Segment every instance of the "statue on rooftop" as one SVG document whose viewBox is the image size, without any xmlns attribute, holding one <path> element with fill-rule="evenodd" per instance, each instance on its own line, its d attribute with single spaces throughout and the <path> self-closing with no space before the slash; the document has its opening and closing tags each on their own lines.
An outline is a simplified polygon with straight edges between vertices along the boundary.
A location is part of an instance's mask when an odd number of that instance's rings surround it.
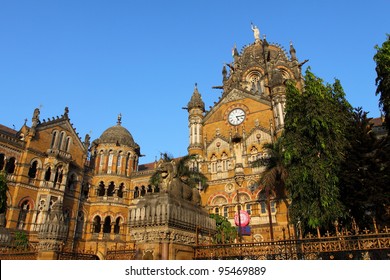
<svg viewBox="0 0 390 280">
<path fill-rule="evenodd" d="M 259 42 L 260 40 L 260 31 L 256 25 L 253 25 L 253 23 L 251 23 L 251 28 L 254 34 L 255 42 Z"/>
</svg>

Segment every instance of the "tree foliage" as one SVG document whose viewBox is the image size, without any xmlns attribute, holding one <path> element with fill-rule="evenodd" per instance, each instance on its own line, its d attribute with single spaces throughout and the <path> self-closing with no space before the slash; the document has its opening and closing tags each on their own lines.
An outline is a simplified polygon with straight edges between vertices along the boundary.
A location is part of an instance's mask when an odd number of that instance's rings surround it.
<svg viewBox="0 0 390 280">
<path fill-rule="evenodd" d="M 220 215 L 216 214 L 210 214 L 210 217 L 216 220 L 216 230 L 217 230 L 216 234 L 212 237 L 213 241 L 213 243 L 217 244 L 232 243 L 234 242 L 238 235 L 237 230 L 236 228 L 232 226 L 228 219 Z"/>
<path fill-rule="evenodd" d="M 390 35 L 387 33 L 387 39 L 380 48 L 377 44 L 374 48 L 378 51 L 374 56 L 374 60 L 376 63 L 376 68 L 377 76 L 375 81 L 377 86 L 376 94 L 380 96 L 379 100 L 379 104 L 381 108 L 385 115 L 385 121 L 388 132 L 390 129 Z"/>
<path fill-rule="evenodd" d="M 385 149 L 385 139 L 377 139 L 373 133 L 371 119 L 360 107 L 354 110 L 347 133 L 348 140 L 350 144 L 346 152 L 346 158 L 342 165 L 342 174 L 340 183 L 341 195 L 342 200 L 348 211 L 349 217 L 354 219 L 360 227 L 365 227 L 369 228 L 372 224 L 372 219 L 374 216 L 379 223 L 384 223 L 386 218 L 386 207 L 390 202 L 390 194 L 388 190 L 388 185 L 390 173 L 385 167 L 384 163 L 387 162 Z"/>
<path fill-rule="evenodd" d="M 345 135 L 345 131 L 350 115 L 351 107 L 345 98 L 344 92 L 338 79 L 333 85 L 326 84 L 307 69 L 304 79 L 305 85 L 302 93 L 290 82 L 287 86 L 287 95 L 285 125 L 285 129 L 283 141 L 284 155 L 288 176 L 286 183 L 286 187 L 292 200 L 290 208 L 290 218 L 293 223 L 301 222 L 304 227 L 314 228 L 327 226 L 338 218 L 345 215 L 344 208 L 340 200 L 339 189 L 339 181 L 340 165 L 344 158 L 344 153 L 348 143 Z"/>
</svg>

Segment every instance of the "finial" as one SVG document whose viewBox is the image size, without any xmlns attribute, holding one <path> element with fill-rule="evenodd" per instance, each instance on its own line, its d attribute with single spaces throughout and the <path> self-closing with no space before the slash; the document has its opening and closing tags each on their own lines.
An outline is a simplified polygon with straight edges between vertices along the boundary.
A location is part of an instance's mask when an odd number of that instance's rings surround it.
<svg viewBox="0 0 390 280">
<path fill-rule="evenodd" d="M 121 125 L 122 114 L 120 113 L 119 113 L 118 117 L 117 120 L 118 118 L 117 124 L 120 125 Z"/>
<path fill-rule="evenodd" d="M 195 88 L 197 91 L 197 83 L 195 83 Z"/>
</svg>

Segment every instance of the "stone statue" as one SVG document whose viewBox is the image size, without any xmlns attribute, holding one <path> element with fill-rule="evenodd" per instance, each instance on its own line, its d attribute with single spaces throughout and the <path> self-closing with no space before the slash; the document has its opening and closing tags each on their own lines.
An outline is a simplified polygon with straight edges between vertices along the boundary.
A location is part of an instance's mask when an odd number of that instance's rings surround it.
<svg viewBox="0 0 390 280">
<path fill-rule="evenodd" d="M 260 40 L 260 32 L 257 26 L 253 25 L 253 23 L 251 23 L 251 28 L 254 34 L 255 42 L 259 42 Z"/>
<path fill-rule="evenodd" d="M 183 199 L 191 202 L 197 205 L 200 205 L 200 197 L 199 193 L 197 189 L 193 189 L 180 178 L 178 176 L 177 171 L 176 164 L 173 160 L 169 162 L 164 161 L 159 163 L 157 170 L 160 173 L 161 179 L 159 187 L 161 190 L 168 193 L 174 197 L 179 199 Z"/>
</svg>

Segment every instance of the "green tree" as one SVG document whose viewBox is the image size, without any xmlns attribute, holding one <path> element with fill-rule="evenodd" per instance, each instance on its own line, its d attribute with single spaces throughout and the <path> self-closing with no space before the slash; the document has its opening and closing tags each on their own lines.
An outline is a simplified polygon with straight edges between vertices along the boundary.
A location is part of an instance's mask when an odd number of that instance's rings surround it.
<svg viewBox="0 0 390 280">
<path fill-rule="evenodd" d="M 385 116 L 385 123 L 389 132 L 390 130 L 390 34 L 387 34 L 387 39 L 380 48 L 377 44 L 374 48 L 378 51 L 374 56 L 374 60 L 376 63 L 376 68 L 377 76 L 375 81 L 377 86 L 376 94 L 380 96 L 379 100 L 379 104 Z"/>
<path fill-rule="evenodd" d="M 383 159 L 384 153 L 383 149 L 384 139 L 377 139 L 373 133 L 371 120 L 361 108 L 356 108 L 353 113 L 353 116 L 348 127 L 348 139 L 350 144 L 346 152 L 346 157 L 342 165 L 342 169 L 340 185 L 341 193 L 341 198 L 349 213 L 349 219 L 353 218 L 360 227 L 365 227 L 370 228 L 373 224 L 373 217 L 380 223 L 385 223 L 384 219 L 386 212 L 386 207 L 390 201 L 390 195 L 388 190 L 389 172 L 384 172 L 383 167 Z"/>
<path fill-rule="evenodd" d="M 238 236 L 237 229 L 231 225 L 227 218 L 224 217 L 216 214 L 210 214 L 210 217 L 216 220 L 216 234 L 212 237 L 213 243 L 218 244 L 233 243 L 234 241 L 237 237 Z"/>
<path fill-rule="evenodd" d="M 292 200 L 290 208 L 290 221 L 296 224 L 299 222 L 303 225 L 303 229 L 326 227 L 333 223 L 336 219 L 345 216 L 345 210 L 340 200 L 339 187 L 340 166 L 344 158 L 344 153 L 348 143 L 345 132 L 350 116 L 351 107 L 345 98 L 344 92 L 338 79 L 333 85 L 325 84 L 308 69 L 305 74 L 304 81 L 305 86 L 302 93 L 291 83 L 287 83 L 287 89 L 285 127 L 283 141 L 284 155 L 288 176 L 286 183 L 286 187 Z"/>
</svg>

